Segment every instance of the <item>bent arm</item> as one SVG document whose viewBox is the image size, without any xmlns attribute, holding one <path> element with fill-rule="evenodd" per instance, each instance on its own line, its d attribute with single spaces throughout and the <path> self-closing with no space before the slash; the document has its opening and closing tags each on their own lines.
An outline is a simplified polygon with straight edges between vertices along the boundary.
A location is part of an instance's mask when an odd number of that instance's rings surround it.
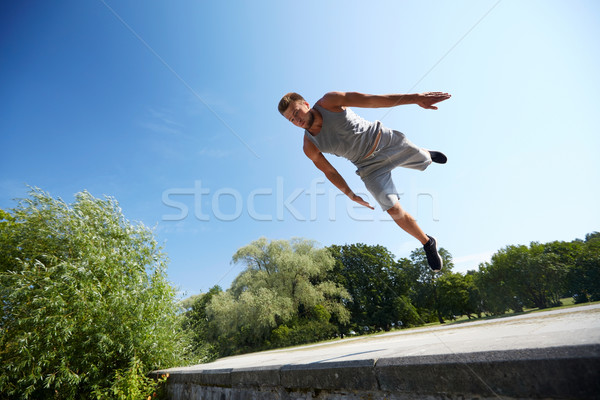
<svg viewBox="0 0 600 400">
<path fill-rule="evenodd" d="M 307 157 L 312 160 L 316 167 L 324 173 L 327 179 L 343 193 L 349 197 L 352 200 L 360 204 L 368 207 L 374 209 L 371 205 L 353 192 L 350 188 L 345 180 L 333 166 L 329 162 L 313 143 L 305 137 L 304 142 L 304 151 Z"/>
<path fill-rule="evenodd" d="M 312 160 L 316 167 L 323 172 L 329 181 L 343 193 L 350 197 L 354 194 L 347 184 L 343 177 L 339 173 L 329 162 L 313 143 L 305 138 L 304 151 L 307 157 Z"/>
<path fill-rule="evenodd" d="M 346 107 L 379 108 L 400 106 L 398 105 L 416 104 L 427 109 L 437 109 L 433 104 L 443 101 L 451 97 L 448 93 L 440 92 L 432 92 L 409 94 L 392 94 L 378 95 L 366 94 L 355 92 L 329 92 L 322 97 L 318 103 L 325 108 L 331 111 L 341 111 Z"/>
</svg>

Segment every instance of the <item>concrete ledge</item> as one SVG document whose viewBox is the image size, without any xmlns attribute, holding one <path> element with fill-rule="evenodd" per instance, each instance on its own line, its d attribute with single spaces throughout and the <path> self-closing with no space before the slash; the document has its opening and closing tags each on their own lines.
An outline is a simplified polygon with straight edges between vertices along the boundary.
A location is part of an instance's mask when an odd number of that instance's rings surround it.
<svg viewBox="0 0 600 400">
<path fill-rule="evenodd" d="M 279 387 L 281 384 L 281 366 L 259 367 L 252 368 L 244 368 L 232 371 L 232 381 L 234 381 L 238 387 L 261 388 L 268 388 Z"/>
<path fill-rule="evenodd" d="M 198 373 L 172 374 L 169 380 L 169 392 L 172 399 L 232 400 L 243 399 L 350 399 L 373 399 L 377 398 L 396 399 L 466 398 L 513 399 L 547 398 L 558 399 L 591 399 L 600 398 L 600 345 L 518 351 L 488 352 L 453 355 L 383 359 L 376 362 L 355 361 L 236 370 L 203 371 Z"/>
<path fill-rule="evenodd" d="M 417 395 L 439 394 L 491 398 L 523 398 L 586 399 L 600 398 L 600 345 L 583 346 L 458 354 L 405 358 L 399 358 L 379 360 L 376 366 L 380 389 L 385 392 L 403 393 Z"/>
<path fill-rule="evenodd" d="M 560 312 L 546 312 L 486 322 L 396 332 L 372 337 L 360 338 L 227 358 L 208 364 L 169 370 L 168 392 L 171 399 L 234 400 L 256 399 L 271 400 L 327 399 L 332 400 L 391 399 L 600 399 L 600 306 L 589 306 Z"/>
<path fill-rule="evenodd" d="M 359 361 L 314 363 L 303 365 L 297 365 L 285 366 L 280 370 L 281 378 L 281 385 L 285 388 L 296 390 L 309 390 L 313 389 L 328 390 L 338 390 L 342 388 L 347 391 L 358 390 L 366 391 L 371 390 L 379 390 L 375 368 L 375 360 L 357 360 Z"/>
</svg>

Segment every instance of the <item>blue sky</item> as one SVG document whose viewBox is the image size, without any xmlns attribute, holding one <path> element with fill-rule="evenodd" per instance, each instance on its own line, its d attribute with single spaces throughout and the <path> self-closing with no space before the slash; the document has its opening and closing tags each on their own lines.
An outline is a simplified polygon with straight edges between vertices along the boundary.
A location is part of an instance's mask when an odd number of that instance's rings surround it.
<svg viewBox="0 0 600 400">
<path fill-rule="evenodd" d="M 229 262 L 237 249 L 262 236 L 272 239 L 309 238 L 323 245 L 353 243 L 382 244 L 398 257 L 407 257 L 419 244 L 397 227 L 381 210 L 359 209 L 336 191 L 301 152 L 302 132 L 277 114 L 276 104 L 287 91 L 301 92 L 311 104 L 330 90 L 376 93 L 446 91 L 454 95 L 434 112 L 413 105 L 377 110 L 355 109 L 359 115 L 405 133 L 417 145 L 446 152 L 450 161 L 421 172 L 397 169 L 393 175 L 404 205 L 426 231 L 455 257 L 456 271 L 474 269 L 504 245 L 576 239 L 600 229 L 599 188 L 600 177 L 598 111 L 600 107 L 599 6 L 596 1 L 429 1 L 233 2 L 80 0 L 57 2 L 3 2 L 0 6 L 0 133 L 4 150 L 0 162 L 0 208 L 14 207 L 14 199 L 26 196 L 27 185 L 37 186 L 69 202 L 79 190 L 117 198 L 127 218 L 150 226 L 170 257 L 169 278 L 184 294 L 196 294 L 218 284 L 226 289 L 243 267 Z M 357 193 L 365 190 L 350 162 L 331 156 L 330 160 Z"/>
</svg>

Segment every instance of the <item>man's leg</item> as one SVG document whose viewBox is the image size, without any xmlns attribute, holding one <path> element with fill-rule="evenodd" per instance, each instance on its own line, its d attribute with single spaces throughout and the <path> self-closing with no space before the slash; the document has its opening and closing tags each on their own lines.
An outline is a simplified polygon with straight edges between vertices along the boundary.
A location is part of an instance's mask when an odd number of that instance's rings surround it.
<svg viewBox="0 0 600 400">
<path fill-rule="evenodd" d="M 398 226 L 424 244 L 428 242 L 429 238 L 418 225 L 415 219 L 402 208 L 399 202 L 398 192 L 391 177 L 391 171 L 371 177 L 363 178 L 366 187 L 380 205 L 383 210 L 387 210 L 388 213 L 398 225 Z"/>
<path fill-rule="evenodd" d="M 400 203 L 396 202 L 391 208 L 387 210 L 388 213 L 398 225 L 398 226 L 421 242 L 424 246 L 429 240 L 429 238 L 418 225 L 415 219 L 401 207 Z"/>
<path fill-rule="evenodd" d="M 436 272 L 442 270 L 443 262 L 437 250 L 437 244 L 435 239 L 425 234 L 419 226 L 414 218 L 404 210 L 400 205 L 396 189 L 391 177 L 391 172 L 389 171 L 380 175 L 362 178 L 367 188 L 384 210 L 391 216 L 398 226 L 421 242 L 426 254 L 428 263 L 432 270 Z"/>
<path fill-rule="evenodd" d="M 402 229 L 420 241 L 424 248 L 428 263 L 431 269 L 435 272 L 439 272 L 443 266 L 443 261 L 437 250 L 437 243 L 435 239 L 425 234 L 412 216 L 402 209 L 399 202 L 397 200 L 394 205 L 386 211 Z"/>
</svg>

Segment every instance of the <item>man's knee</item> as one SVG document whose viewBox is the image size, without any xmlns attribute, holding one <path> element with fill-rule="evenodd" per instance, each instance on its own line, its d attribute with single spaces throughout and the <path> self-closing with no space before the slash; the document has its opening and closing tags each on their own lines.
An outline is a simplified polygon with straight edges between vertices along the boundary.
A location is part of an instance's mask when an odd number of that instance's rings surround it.
<svg viewBox="0 0 600 400">
<path fill-rule="evenodd" d="M 391 208 L 387 210 L 387 211 L 394 220 L 396 220 L 416 221 L 411 215 L 402 208 L 399 202 L 396 202 Z"/>
<path fill-rule="evenodd" d="M 393 206 L 386 211 L 390 214 L 390 215 L 396 219 L 405 217 L 407 214 L 401 206 L 399 202 L 397 202 L 399 201 L 395 202 Z"/>
</svg>

